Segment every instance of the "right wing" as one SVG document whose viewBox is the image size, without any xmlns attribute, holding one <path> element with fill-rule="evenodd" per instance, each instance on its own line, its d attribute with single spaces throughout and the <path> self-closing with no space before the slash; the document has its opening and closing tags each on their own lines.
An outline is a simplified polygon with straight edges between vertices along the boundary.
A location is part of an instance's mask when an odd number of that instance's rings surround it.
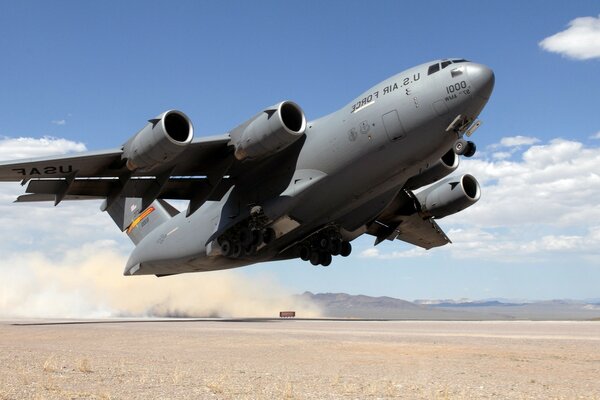
<svg viewBox="0 0 600 400">
<path fill-rule="evenodd" d="M 393 240 L 398 239 L 423 248 L 428 249 L 445 245 L 451 242 L 433 218 L 423 218 L 415 210 L 414 205 L 414 200 L 410 191 L 405 190 L 401 190 L 389 206 L 371 223 L 367 227 L 367 233 L 376 237 L 375 246 L 385 240 Z"/>
</svg>

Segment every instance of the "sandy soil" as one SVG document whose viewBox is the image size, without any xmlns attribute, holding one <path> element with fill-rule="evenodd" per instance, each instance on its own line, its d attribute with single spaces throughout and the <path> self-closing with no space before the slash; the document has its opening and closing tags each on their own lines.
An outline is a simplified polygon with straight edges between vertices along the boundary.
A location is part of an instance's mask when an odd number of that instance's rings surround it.
<svg viewBox="0 0 600 400">
<path fill-rule="evenodd" d="M 0 399 L 100 398 L 105 399 L 203 399 L 316 399 L 327 398 L 374 399 L 378 398 L 435 399 L 493 398 L 500 399 L 600 399 L 600 322 L 376 322 L 342 321 L 236 321 L 125 322 L 43 325 L 15 325 L 8 321 L 0 322 Z"/>
</svg>

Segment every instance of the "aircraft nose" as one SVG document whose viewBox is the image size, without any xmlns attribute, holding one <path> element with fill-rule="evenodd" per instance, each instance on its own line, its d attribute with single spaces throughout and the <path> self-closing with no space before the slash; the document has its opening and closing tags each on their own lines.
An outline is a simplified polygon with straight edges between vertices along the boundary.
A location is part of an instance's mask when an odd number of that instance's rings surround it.
<svg viewBox="0 0 600 400">
<path fill-rule="evenodd" d="M 490 98 L 494 85 L 495 81 L 495 77 L 494 73 L 491 69 L 484 65 L 472 63 L 467 66 L 468 75 L 475 93 L 478 96 L 486 100 Z"/>
</svg>

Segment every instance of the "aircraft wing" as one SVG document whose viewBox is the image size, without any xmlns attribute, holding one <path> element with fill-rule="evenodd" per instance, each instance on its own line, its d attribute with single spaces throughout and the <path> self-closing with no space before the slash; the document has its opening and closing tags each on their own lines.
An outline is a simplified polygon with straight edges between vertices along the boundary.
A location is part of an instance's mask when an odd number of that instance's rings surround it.
<svg viewBox="0 0 600 400">
<path fill-rule="evenodd" d="M 385 240 L 401 240 L 426 249 L 442 246 L 451 242 L 433 218 L 424 218 L 416 211 L 414 203 L 414 195 L 409 190 L 401 190 L 395 197 L 388 207 L 379 214 L 372 223 L 367 226 L 367 233 L 376 236 L 375 246 Z"/>
<path fill-rule="evenodd" d="M 451 242 L 436 222 L 431 218 L 423 219 L 417 214 L 413 214 L 408 216 L 400 216 L 402 218 L 384 222 L 377 220 L 368 227 L 367 233 L 377 237 L 375 244 L 379 244 L 382 240 L 393 240 L 398 239 L 423 248 L 428 249 L 445 245 Z"/>
<path fill-rule="evenodd" d="M 231 185 L 228 179 L 223 179 L 225 173 L 233 162 L 234 158 L 231 149 L 228 145 L 230 138 L 228 134 L 217 136 L 195 139 L 175 161 L 161 165 L 160 169 L 147 173 L 128 170 L 123 159 L 121 149 L 46 157 L 34 159 L 0 162 L 0 181 L 21 181 L 23 185 L 27 184 L 26 195 L 20 196 L 16 201 L 21 202 L 54 200 L 56 204 L 63 200 L 74 200 L 106 198 L 116 194 L 126 197 L 139 197 L 149 201 L 158 198 L 196 200 L 197 207 L 207 200 L 220 199 Z"/>
</svg>

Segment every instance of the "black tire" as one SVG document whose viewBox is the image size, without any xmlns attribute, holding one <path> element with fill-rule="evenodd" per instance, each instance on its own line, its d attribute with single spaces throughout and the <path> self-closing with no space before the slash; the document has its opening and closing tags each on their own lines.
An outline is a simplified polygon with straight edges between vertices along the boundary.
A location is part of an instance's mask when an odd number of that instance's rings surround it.
<svg viewBox="0 0 600 400">
<path fill-rule="evenodd" d="M 242 248 L 241 244 L 238 242 L 236 242 L 232 244 L 232 249 L 231 256 L 235 258 L 239 258 L 242 254 L 243 249 Z"/>
<path fill-rule="evenodd" d="M 474 142 L 470 141 L 468 141 L 467 144 L 467 149 L 464 153 L 464 156 L 467 157 L 472 157 L 476 152 L 476 145 Z"/>
<path fill-rule="evenodd" d="M 327 250 L 328 249 L 330 245 L 330 241 L 328 237 L 324 236 L 320 236 L 317 242 L 319 249 L 323 250 Z"/>
<path fill-rule="evenodd" d="M 330 241 L 330 245 L 329 250 L 332 255 L 335 256 L 339 255 L 341 251 L 342 245 L 342 243 L 340 239 L 336 238 L 331 238 Z"/>
<path fill-rule="evenodd" d="M 341 250 L 340 255 L 344 257 L 346 257 L 350 255 L 352 251 L 352 247 L 349 241 L 343 241 L 341 245 Z"/>
<path fill-rule="evenodd" d="M 454 143 L 453 147 L 453 151 L 458 155 L 462 155 L 465 154 L 469 146 L 467 141 L 463 139 L 459 139 Z"/>
<path fill-rule="evenodd" d="M 263 242 L 263 234 L 261 230 L 254 229 L 256 230 L 252 230 L 252 244 L 256 246 L 260 246 Z"/>
<path fill-rule="evenodd" d="M 249 244 L 249 245 L 244 247 L 244 255 L 247 256 L 252 256 L 256 254 L 257 247 L 253 244 Z"/>
<path fill-rule="evenodd" d="M 221 251 L 223 255 L 227 257 L 231 256 L 232 250 L 232 246 L 230 241 L 226 239 L 221 242 Z"/>
<path fill-rule="evenodd" d="M 265 244 L 268 244 L 274 241 L 272 240 L 275 240 L 276 236 L 276 235 L 275 231 L 271 228 L 266 228 L 263 232 L 263 240 Z"/>
<path fill-rule="evenodd" d="M 310 259 L 309 260 L 311 264 L 315 266 L 319 265 L 320 261 L 320 254 L 317 252 L 312 251 L 310 255 Z"/>
<path fill-rule="evenodd" d="M 320 253 L 320 263 L 321 265 L 326 267 L 330 265 L 332 261 L 332 257 L 331 254 L 327 253 Z"/>
<path fill-rule="evenodd" d="M 309 261 L 310 259 L 311 251 L 309 247 L 305 245 L 301 245 L 300 248 L 299 252 L 300 254 L 300 258 L 304 261 Z"/>
<path fill-rule="evenodd" d="M 252 233 L 249 228 L 245 227 L 242 227 L 238 232 L 238 239 L 241 245 L 245 247 L 252 243 L 253 237 Z"/>
</svg>

